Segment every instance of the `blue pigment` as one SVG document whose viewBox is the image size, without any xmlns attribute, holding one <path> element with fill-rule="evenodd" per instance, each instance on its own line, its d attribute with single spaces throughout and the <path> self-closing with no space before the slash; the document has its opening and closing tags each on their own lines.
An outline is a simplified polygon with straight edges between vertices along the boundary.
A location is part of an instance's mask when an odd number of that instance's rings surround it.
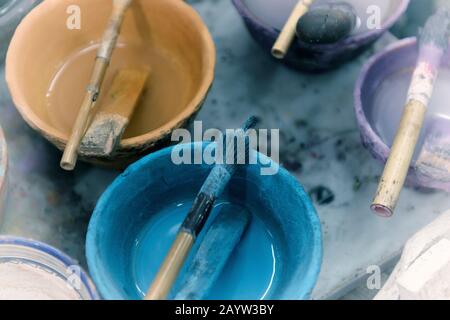
<svg viewBox="0 0 450 320">
<path fill-rule="evenodd" d="M 273 237 L 263 222 L 257 215 L 253 214 L 252 221 L 240 242 L 228 261 L 223 273 L 211 290 L 208 299 L 262 299 L 268 297 L 275 279 L 277 264 L 276 248 Z M 192 196 L 166 205 L 145 224 L 135 240 L 132 254 L 133 260 L 131 267 L 136 289 L 136 296 L 143 298 L 152 280 L 156 274 L 176 235 L 193 202 Z M 221 200 L 216 203 L 209 220 L 212 221 L 217 213 L 219 206 L 226 206 L 231 205 L 229 201 Z M 202 239 L 205 229 L 199 237 L 198 241 L 186 264 L 186 266 L 189 262 Z M 176 282 L 174 291 L 181 284 Z"/>
</svg>

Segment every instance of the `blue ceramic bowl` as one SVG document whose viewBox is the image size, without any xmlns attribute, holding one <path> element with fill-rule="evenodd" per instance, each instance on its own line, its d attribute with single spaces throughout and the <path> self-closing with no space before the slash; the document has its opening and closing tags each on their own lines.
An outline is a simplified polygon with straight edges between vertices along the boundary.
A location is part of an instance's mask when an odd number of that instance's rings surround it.
<svg viewBox="0 0 450 320">
<path fill-rule="evenodd" d="M 174 238 L 177 231 L 202 183 L 212 167 L 206 164 L 190 165 L 174 165 L 171 159 L 173 146 L 149 155 L 131 166 L 110 186 L 100 199 L 90 222 L 87 237 L 86 252 L 90 272 L 102 296 L 106 299 L 141 299 L 158 269 Z M 252 221 L 238 247 L 234 252 L 216 286 L 206 299 L 308 299 L 316 283 L 322 260 L 321 226 L 315 210 L 308 196 L 296 180 L 284 169 L 280 168 L 277 174 L 265 177 L 260 174 L 261 164 L 240 167 L 218 202 L 224 205 L 231 203 L 245 206 L 252 214 Z M 185 151 L 203 152 L 209 143 L 195 143 L 177 146 Z M 254 152 L 265 164 L 271 159 Z"/>
<path fill-rule="evenodd" d="M 310 45 L 300 41 L 294 41 L 283 62 L 290 67 L 304 71 L 313 72 L 321 72 L 338 67 L 340 65 L 354 58 L 365 50 L 385 32 L 395 24 L 407 9 L 410 0 L 398 0 L 398 5 L 387 20 L 382 24 L 381 28 L 353 35 L 333 44 Z M 271 26 L 251 12 L 244 0 L 231 0 L 238 11 L 251 35 L 261 46 L 263 50 L 270 54 L 273 45 L 278 37 L 280 31 Z"/>
</svg>

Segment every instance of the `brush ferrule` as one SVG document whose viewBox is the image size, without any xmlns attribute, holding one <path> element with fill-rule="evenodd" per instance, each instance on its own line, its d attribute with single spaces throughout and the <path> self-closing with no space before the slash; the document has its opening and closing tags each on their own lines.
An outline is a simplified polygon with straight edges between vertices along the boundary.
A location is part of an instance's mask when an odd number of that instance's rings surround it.
<svg viewBox="0 0 450 320">
<path fill-rule="evenodd" d="M 194 203 L 187 217 L 184 221 L 181 227 L 181 231 L 191 234 L 195 239 L 201 231 L 207 220 L 210 214 L 212 207 L 216 198 L 206 193 L 200 192 L 196 198 Z"/>
<path fill-rule="evenodd" d="M 98 86 L 95 86 L 91 84 L 87 86 L 86 91 L 90 94 L 92 98 L 92 102 L 96 102 L 98 98 L 100 91 Z"/>
<path fill-rule="evenodd" d="M 410 86 L 407 97 L 407 103 L 414 100 L 420 102 L 426 107 L 428 106 L 433 93 L 434 85 L 438 74 L 438 70 L 436 66 L 425 61 L 419 61 L 413 74 Z"/>
</svg>

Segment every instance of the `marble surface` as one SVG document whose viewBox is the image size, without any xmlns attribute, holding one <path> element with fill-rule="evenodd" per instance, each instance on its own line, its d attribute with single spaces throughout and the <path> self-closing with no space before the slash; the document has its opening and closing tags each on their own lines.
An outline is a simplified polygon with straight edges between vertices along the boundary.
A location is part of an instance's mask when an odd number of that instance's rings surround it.
<svg viewBox="0 0 450 320">
<path fill-rule="evenodd" d="M 322 222 L 324 239 L 324 258 L 322 271 L 313 298 L 318 299 L 339 297 L 362 282 L 368 265 L 380 265 L 395 259 L 406 240 L 419 229 L 450 207 L 449 195 L 441 192 L 423 192 L 407 189 L 403 192 L 396 215 L 391 219 L 379 218 L 370 212 L 369 205 L 375 191 L 382 168 L 361 145 L 353 109 L 353 86 L 363 63 L 375 49 L 337 70 L 322 75 L 306 75 L 287 69 L 261 50 L 251 38 L 230 2 L 221 0 L 196 0 L 191 2 L 205 20 L 211 31 L 217 46 L 217 68 L 214 86 L 198 118 L 204 121 L 204 127 L 224 128 L 236 128 L 252 113 L 264 119 L 260 126 L 267 128 L 279 128 L 281 132 L 281 163 L 292 172 L 312 195 Z M 73 174 L 59 170 L 60 153 L 25 124 L 9 99 L 3 79 L 0 84 L 0 123 L 3 127 L 8 142 L 10 163 L 8 199 L 0 233 L 24 236 L 43 241 L 62 249 L 85 265 L 84 244 L 87 224 L 97 199 L 107 186 L 120 173 L 84 164 L 79 165 Z M 375 46 L 380 48 L 393 39 L 386 37 Z M 1 66 L 0 76 L 2 80 L 4 71 Z"/>
<path fill-rule="evenodd" d="M 14 32 L 16 27 L 20 21 L 22 17 L 42 0 L 1 0 L 0 3 L 0 60 L 3 60 L 6 53 L 9 42 Z"/>
</svg>

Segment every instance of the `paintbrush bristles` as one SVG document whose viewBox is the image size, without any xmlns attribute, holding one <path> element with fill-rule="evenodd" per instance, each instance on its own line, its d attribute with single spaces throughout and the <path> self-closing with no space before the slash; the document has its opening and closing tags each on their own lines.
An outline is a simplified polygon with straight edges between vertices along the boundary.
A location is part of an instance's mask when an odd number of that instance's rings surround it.
<svg viewBox="0 0 450 320">
<path fill-rule="evenodd" d="M 122 137 L 129 123 L 135 109 L 144 90 L 150 71 L 148 68 L 140 67 L 142 68 L 126 68 L 118 71 L 114 78 L 110 88 L 103 98 L 96 115 L 82 141 L 80 148 L 83 155 L 95 157 L 110 157 L 120 143 Z"/>
<path fill-rule="evenodd" d="M 250 116 L 246 121 L 242 129 L 237 130 L 235 135 L 227 136 L 224 137 L 225 143 L 226 148 L 224 156 L 224 163 L 227 167 L 227 170 L 231 172 L 231 171 L 235 169 L 234 165 L 242 165 L 247 163 L 249 159 L 250 147 L 249 139 L 248 134 L 248 130 L 254 128 L 258 122 L 258 118 L 254 116 Z"/>
<path fill-rule="evenodd" d="M 256 116 L 250 116 L 246 121 L 243 127 L 243 129 L 245 132 L 252 128 L 253 128 L 258 124 L 259 120 Z"/>
<path fill-rule="evenodd" d="M 243 129 L 236 130 L 233 134 L 224 135 L 224 144 L 225 150 L 219 150 L 220 144 L 218 144 L 216 150 L 222 157 L 222 162 L 217 163 L 212 169 L 200 191 L 202 193 L 209 195 L 214 198 L 219 196 L 226 186 L 239 165 L 243 165 L 249 162 L 250 146 L 248 134 L 248 130 L 252 129 L 257 124 L 258 120 L 256 117 L 249 117 L 243 127 Z"/>
<path fill-rule="evenodd" d="M 442 6 L 437 12 L 437 13 L 428 19 L 424 27 L 421 31 L 419 36 L 420 46 L 423 46 L 429 44 L 433 44 L 442 49 L 447 50 L 449 42 L 450 20 L 450 12 L 448 8 Z"/>
</svg>

